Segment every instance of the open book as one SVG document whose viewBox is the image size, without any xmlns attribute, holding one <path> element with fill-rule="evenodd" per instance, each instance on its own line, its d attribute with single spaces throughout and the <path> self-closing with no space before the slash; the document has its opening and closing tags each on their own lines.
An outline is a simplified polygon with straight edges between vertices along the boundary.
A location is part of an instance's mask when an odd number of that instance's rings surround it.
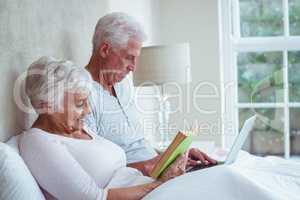
<svg viewBox="0 0 300 200">
<path fill-rule="evenodd" d="M 189 136 L 179 131 L 176 136 L 172 142 L 166 150 L 162 155 L 161 157 L 150 173 L 150 176 L 154 178 L 158 178 L 176 159 L 179 155 L 183 154 L 189 147 L 192 141 L 192 136 Z"/>
</svg>

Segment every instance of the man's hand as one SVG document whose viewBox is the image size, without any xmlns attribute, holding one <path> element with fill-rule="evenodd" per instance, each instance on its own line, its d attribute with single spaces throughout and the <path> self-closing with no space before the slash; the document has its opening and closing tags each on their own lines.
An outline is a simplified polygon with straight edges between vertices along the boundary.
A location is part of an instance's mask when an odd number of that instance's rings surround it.
<svg viewBox="0 0 300 200">
<path fill-rule="evenodd" d="M 189 151 L 188 157 L 189 157 L 187 164 L 187 166 L 195 166 L 199 164 L 199 160 L 202 164 L 206 165 L 217 164 L 217 161 L 209 157 L 208 155 L 196 148 L 191 148 Z"/>
</svg>

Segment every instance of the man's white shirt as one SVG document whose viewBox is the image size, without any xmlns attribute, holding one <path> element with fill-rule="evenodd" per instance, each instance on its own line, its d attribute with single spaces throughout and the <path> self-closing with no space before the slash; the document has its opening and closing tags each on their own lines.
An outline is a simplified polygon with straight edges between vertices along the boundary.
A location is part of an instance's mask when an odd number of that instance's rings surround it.
<svg viewBox="0 0 300 200">
<path fill-rule="evenodd" d="M 150 159 L 156 155 L 154 149 L 148 146 L 144 138 L 143 127 L 139 121 L 135 103 L 135 92 L 132 80 L 129 75 L 120 82 L 114 85 L 115 93 L 116 91 L 117 98 L 113 96 L 97 82 L 93 81 L 92 90 L 89 99 L 89 104 L 92 112 L 85 118 L 85 125 L 89 127 L 93 131 L 99 135 L 117 144 L 124 149 L 127 159 L 127 163 L 132 163 Z"/>
</svg>

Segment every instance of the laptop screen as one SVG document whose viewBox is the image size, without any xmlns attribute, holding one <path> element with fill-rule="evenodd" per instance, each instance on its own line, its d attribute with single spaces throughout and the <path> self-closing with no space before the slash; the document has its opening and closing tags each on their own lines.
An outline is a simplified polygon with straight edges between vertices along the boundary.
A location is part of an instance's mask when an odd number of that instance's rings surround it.
<svg viewBox="0 0 300 200">
<path fill-rule="evenodd" d="M 245 121 L 243 126 L 239 134 L 236 138 L 226 159 L 225 164 L 230 164 L 235 161 L 236 158 L 240 150 L 245 142 L 247 137 L 252 130 L 255 123 L 256 118 L 256 114 Z"/>
</svg>

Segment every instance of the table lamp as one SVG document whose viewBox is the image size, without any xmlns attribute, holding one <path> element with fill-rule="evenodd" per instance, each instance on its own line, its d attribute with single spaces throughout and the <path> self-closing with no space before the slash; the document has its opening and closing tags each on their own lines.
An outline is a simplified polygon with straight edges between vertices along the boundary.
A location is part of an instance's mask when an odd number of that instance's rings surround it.
<svg viewBox="0 0 300 200">
<path fill-rule="evenodd" d="M 137 67 L 136 71 L 133 73 L 133 77 L 134 85 L 138 87 L 153 86 L 160 86 L 161 92 L 159 118 L 160 127 L 168 127 L 169 123 L 169 114 L 171 110 L 170 106 L 170 102 L 168 101 L 168 97 L 165 93 L 163 85 L 169 83 L 187 84 L 191 82 L 191 75 L 190 52 L 188 43 L 183 43 L 179 44 L 167 45 L 162 45 L 143 47 L 141 53 Z M 160 128 L 160 134 L 161 140 L 159 146 L 162 149 L 168 146 L 169 142 L 168 129 Z"/>
</svg>

